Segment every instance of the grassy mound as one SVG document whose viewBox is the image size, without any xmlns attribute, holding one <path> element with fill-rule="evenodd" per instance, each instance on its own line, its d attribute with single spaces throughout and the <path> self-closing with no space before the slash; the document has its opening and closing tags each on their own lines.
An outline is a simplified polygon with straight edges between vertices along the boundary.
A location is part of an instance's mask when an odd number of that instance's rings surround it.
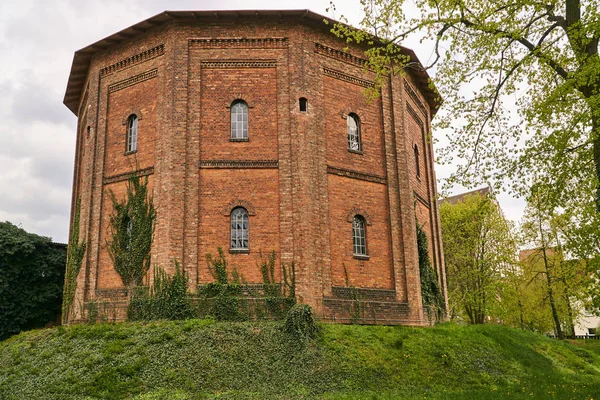
<svg viewBox="0 0 600 400">
<path fill-rule="evenodd" d="M 0 343 L 0 399 L 339 399 L 501 399 L 505 398 L 550 399 L 593 399 L 600 395 L 600 346 L 594 342 L 573 344 L 499 326 L 466 326 L 444 325 L 433 328 L 323 325 L 318 339 L 303 347 L 282 332 L 279 324 L 272 322 L 238 323 L 218 323 L 202 320 L 190 321 L 85 325 L 26 332 Z"/>
</svg>

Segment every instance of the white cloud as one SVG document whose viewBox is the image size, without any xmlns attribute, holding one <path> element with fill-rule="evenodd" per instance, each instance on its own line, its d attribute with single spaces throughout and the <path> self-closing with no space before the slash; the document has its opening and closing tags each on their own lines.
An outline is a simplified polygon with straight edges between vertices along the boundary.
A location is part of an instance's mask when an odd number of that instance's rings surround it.
<svg viewBox="0 0 600 400">
<path fill-rule="evenodd" d="M 0 3 L 0 53 L 4 55 L 0 70 L 0 219 L 19 224 L 29 231 L 63 242 L 67 242 L 74 154 L 76 118 L 62 103 L 74 51 L 165 10 L 226 9 L 308 9 L 325 15 L 330 0 L 309 0 L 302 3 L 288 0 L 258 0 L 250 2 L 246 0 L 170 0 L 136 0 L 132 1 L 106 0 L 100 2 L 73 0 L 5 0 Z M 360 17 L 360 0 L 337 1 L 336 18 L 343 14 L 355 25 Z M 506 196 L 499 196 L 507 217 L 519 214 L 519 205 Z M 426 60 L 430 55 L 421 51 L 418 55 Z M 443 170 L 437 176 L 447 175 Z"/>
</svg>

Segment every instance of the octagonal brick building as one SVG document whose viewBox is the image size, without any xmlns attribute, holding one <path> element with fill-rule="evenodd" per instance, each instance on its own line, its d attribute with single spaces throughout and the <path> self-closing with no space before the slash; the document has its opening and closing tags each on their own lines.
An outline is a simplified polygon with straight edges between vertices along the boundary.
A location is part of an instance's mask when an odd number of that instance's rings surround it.
<svg viewBox="0 0 600 400">
<path fill-rule="evenodd" d="M 106 250 L 112 209 L 109 190 L 123 198 L 128 178 L 137 165 L 138 174 L 147 177 L 158 215 L 151 253 L 153 263 L 171 272 L 176 259 L 190 275 L 190 292 L 213 280 L 204 257 L 223 247 L 230 266 L 235 265 L 246 283 L 260 287 L 262 280 L 259 264 L 267 253 L 276 251 L 276 280 L 282 280 L 281 264 L 295 265 L 297 301 L 311 305 L 323 321 L 348 322 L 356 293 L 361 303 L 361 322 L 420 325 L 428 323 L 421 297 L 415 219 L 422 225 L 429 239 L 429 255 L 446 298 L 446 287 L 430 129 L 430 122 L 437 109 L 438 96 L 412 50 L 402 49 L 415 66 L 402 74 L 386 78 L 379 97 L 367 102 L 364 90 L 374 86 L 374 74 L 365 67 L 364 48 L 349 46 L 329 32 L 333 21 L 307 10 L 261 11 L 165 11 L 75 52 L 64 103 L 78 118 L 72 210 L 80 200 L 80 236 L 88 245 L 76 283 L 75 311 L 70 322 L 85 318 L 85 304 L 109 304 L 115 311 L 112 318 L 123 319 L 127 294 Z"/>
</svg>

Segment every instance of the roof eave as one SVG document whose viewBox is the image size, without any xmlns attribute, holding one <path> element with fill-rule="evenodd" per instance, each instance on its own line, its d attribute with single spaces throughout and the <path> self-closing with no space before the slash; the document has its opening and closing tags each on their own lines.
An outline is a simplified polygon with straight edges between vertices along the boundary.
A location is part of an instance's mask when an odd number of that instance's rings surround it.
<svg viewBox="0 0 600 400">
<path fill-rule="evenodd" d="M 121 43 L 132 38 L 143 34 L 150 29 L 170 21 L 177 20 L 206 21 L 233 20 L 241 18 L 266 18 L 297 19 L 320 27 L 324 30 L 329 30 L 331 25 L 340 22 L 305 9 L 297 10 L 249 10 L 201 11 L 165 11 L 133 25 L 83 48 L 75 52 L 64 98 L 63 103 L 77 116 L 84 85 L 88 75 L 90 62 L 94 54 Z M 431 109 L 432 117 L 437 112 L 442 101 L 429 76 L 413 51 L 401 46 L 402 50 L 407 54 L 417 67 L 407 71 L 415 78 Z M 322 23 L 327 20 L 328 24 Z"/>
</svg>

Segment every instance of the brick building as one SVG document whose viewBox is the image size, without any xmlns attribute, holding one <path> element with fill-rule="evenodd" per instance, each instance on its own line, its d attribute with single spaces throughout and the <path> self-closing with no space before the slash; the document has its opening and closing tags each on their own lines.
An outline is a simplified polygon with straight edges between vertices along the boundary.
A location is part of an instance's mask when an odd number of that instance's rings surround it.
<svg viewBox="0 0 600 400">
<path fill-rule="evenodd" d="M 445 284 L 432 146 L 428 139 L 430 120 L 437 110 L 436 92 L 429 87 L 427 74 L 419 68 L 410 69 L 406 75 L 387 78 L 379 97 L 367 103 L 363 90 L 374 85 L 374 74 L 365 70 L 364 49 L 349 47 L 330 33 L 323 16 L 305 10 L 289 11 L 232 11 L 164 12 L 75 52 L 64 103 L 78 118 L 73 204 L 81 200 L 81 230 L 88 247 L 78 279 L 75 305 L 95 301 L 124 302 L 124 288 L 106 250 L 112 206 L 107 190 L 122 197 L 129 174 L 136 165 L 149 180 L 157 210 L 157 222 L 152 251 L 152 263 L 171 270 L 175 258 L 189 272 L 193 292 L 197 285 L 213 281 L 205 262 L 206 253 L 215 254 L 219 246 L 226 250 L 228 260 L 250 284 L 263 282 L 258 265 L 262 255 L 273 250 L 277 253 L 277 279 L 281 279 L 281 264 L 295 264 L 297 300 L 312 305 L 323 320 L 346 322 L 351 299 L 349 287 L 358 288 L 365 322 L 426 324 L 421 299 L 414 215 L 429 235 L 430 255 L 444 289 Z M 412 50 L 403 49 L 419 65 Z"/>
</svg>

